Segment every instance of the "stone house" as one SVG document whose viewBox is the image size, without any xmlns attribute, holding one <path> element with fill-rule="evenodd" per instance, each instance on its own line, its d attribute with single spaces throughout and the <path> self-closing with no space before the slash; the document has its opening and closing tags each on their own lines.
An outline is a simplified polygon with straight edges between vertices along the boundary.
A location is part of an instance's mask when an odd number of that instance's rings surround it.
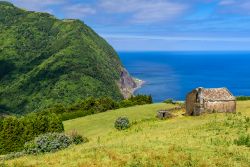
<svg viewBox="0 0 250 167">
<path fill-rule="evenodd" d="M 232 94 L 227 88 L 212 88 L 208 89 L 200 87 L 195 89 L 189 93 L 186 97 L 186 115 L 199 115 L 205 112 L 236 112 L 236 99 Z"/>
</svg>

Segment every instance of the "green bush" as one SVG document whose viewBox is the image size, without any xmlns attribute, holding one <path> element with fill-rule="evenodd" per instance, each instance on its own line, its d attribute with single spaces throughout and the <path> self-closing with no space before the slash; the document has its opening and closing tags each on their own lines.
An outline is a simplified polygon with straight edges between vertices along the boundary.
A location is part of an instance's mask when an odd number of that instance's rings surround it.
<svg viewBox="0 0 250 167">
<path fill-rule="evenodd" d="M 122 101 L 119 103 L 119 108 L 125 108 L 130 107 L 135 105 L 134 102 L 130 101 L 132 100 L 126 99 Z"/>
<path fill-rule="evenodd" d="M 153 100 L 152 102 L 152 97 L 149 95 L 150 96 L 146 95 L 135 95 L 137 96 L 133 96 L 127 99 L 123 100 L 119 102 L 119 108 L 124 108 L 137 105 L 152 104 Z"/>
<path fill-rule="evenodd" d="M 234 142 L 235 144 L 240 146 L 241 145 L 246 145 L 244 146 L 250 147 L 250 135 L 248 134 L 241 134 L 238 139 L 234 140 Z"/>
<path fill-rule="evenodd" d="M 62 133 L 47 133 L 37 137 L 32 141 L 25 143 L 24 148 L 25 152 L 28 154 L 35 154 L 40 153 L 53 152 L 66 148 L 72 144 L 73 142 L 72 138 Z"/>
<path fill-rule="evenodd" d="M 73 143 L 77 145 L 83 143 L 85 143 L 89 141 L 87 138 L 80 135 L 78 133 L 76 130 L 74 130 L 69 134 L 72 139 Z"/>
<path fill-rule="evenodd" d="M 18 118 L 13 116 L 4 118 L 4 119 L 0 121 L 0 154 L 5 154 L 7 153 L 20 151 L 22 150 L 25 143 L 25 142 L 29 141 L 33 139 L 37 136 L 44 133 L 51 132 L 61 132 L 64 130 L 62 122 L 56 114 L 44 112 L 45 113 L 32 113 L 22 117 Z"/>
<path fill-rule="evenodd" d="M 130 127 L 130 123 L 128 118 L 126 117 L 120 117 L 116 119 L 115 124 L 116 125 L 114 125 L 116 129 L 120 130 L 124 130 L 129 128 Z"/>
</svg>

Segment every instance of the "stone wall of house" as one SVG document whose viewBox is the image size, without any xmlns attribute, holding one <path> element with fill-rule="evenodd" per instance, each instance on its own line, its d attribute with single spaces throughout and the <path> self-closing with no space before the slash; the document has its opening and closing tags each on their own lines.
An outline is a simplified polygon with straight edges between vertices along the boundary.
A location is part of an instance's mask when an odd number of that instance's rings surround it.
<svg viewBox="0 0 250 167">
<path fill-rule="evenodd" d="M 218 112 L 236 112 L 236 101 L 208 101 L 204 103 L 204 107 L 206 111 L 213 112 L 213 111 Z"/>
<path fill-rule="evenodd" d="M 187 95 L 186 100 L 186 115 L 192 115 L 196 106 L 197 96 L 197 91 L 195 90 L 191 92 Z"/>
</svg>

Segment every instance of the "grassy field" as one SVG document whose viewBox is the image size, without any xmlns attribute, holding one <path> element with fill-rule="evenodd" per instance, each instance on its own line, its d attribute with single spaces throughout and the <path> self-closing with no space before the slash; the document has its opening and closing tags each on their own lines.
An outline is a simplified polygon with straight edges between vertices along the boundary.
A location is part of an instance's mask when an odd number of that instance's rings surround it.
<svg viewBox="0 0 250 167">
<path fill-rule="evenodd" d="M 127 167 L 155 166 L 159 167 L 164 166 L 198 166 L 205 167 L 222 166 L 249 167 L 250 161 L 250 148 L 245 146 L 238 146 L 234 144 L 234 140 L 242 134 L 250 133 L 249 124 L 246 120 L 246 116 L 250 117 L 250 101 L 238 102 L 237 109 L 238 114 L 209 114 L 197 117 L 188 117 L 181 114 L 185 111 L 177 111 L 173 113 L 177 116 L 167 120 L 159 120 L 155 118 L 157 110 L 170 108 L 174 105 L 160 104 L 156 104 L 139 106 L 111 111 L 64 122 L 66 133 L 74 129 L 91 140 L 88 143 L 72 147 L 58 152 L 35 156 L 28 156 L 4 162 L 7 166 L 40 166 L 50 166 L 57 167 L 61 166 L 72 167 L 77 166 L 81 167 L 102 166 L 129 166 Z M 115 119 L 119 116 L 127 116 L 134 123 L 130 129 L 123 131 L 117 131 L 113 126 Z"/>
</svg>

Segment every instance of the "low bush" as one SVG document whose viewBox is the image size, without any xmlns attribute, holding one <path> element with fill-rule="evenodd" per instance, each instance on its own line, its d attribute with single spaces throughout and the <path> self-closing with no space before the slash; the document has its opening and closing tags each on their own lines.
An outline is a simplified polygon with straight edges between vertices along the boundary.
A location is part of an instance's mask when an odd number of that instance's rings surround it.
<svg viewBox="0 0 250 167">
<path fill-rule="evenodd" d="M 118 118 L 117 118 L 114 125 L 116 129 L 120 130 L 124 130 L 129 128 L 130 127 L 130 123 L 128 118 L 126 117 L 120 117 Z"/>
<path fill-rule="evenodd" d="M 74 144 L 79 145 L 77 144 L 85 143 L 89 141 L 87 138 L 80 135 L 79 136 L 78 132 L 75 130 L 72 131 L 68 134 L 70 135 L 72 139 Z"/>
<path fill-rule="evenodd" d="M 62 133 L 46 133 L 48 134 L 44 134 L 37 137 L 33 140 L 29 142 L 25 143 L 24 148 L 25 153 L 28 154 L 36 154 L 40 153 L 53 152 L 66 148 L 72 144 L 73 143 L 73 139 L 69 136 Z"/>
<path fill-rule="evenodd" d="M 250 135 L 248 134 L 241 134 L 238 139 L 235 139 L 234 142 L 235 144 L 240 146 L 243 145 L 249 147 L 250 147 Z"/>
</svg>

